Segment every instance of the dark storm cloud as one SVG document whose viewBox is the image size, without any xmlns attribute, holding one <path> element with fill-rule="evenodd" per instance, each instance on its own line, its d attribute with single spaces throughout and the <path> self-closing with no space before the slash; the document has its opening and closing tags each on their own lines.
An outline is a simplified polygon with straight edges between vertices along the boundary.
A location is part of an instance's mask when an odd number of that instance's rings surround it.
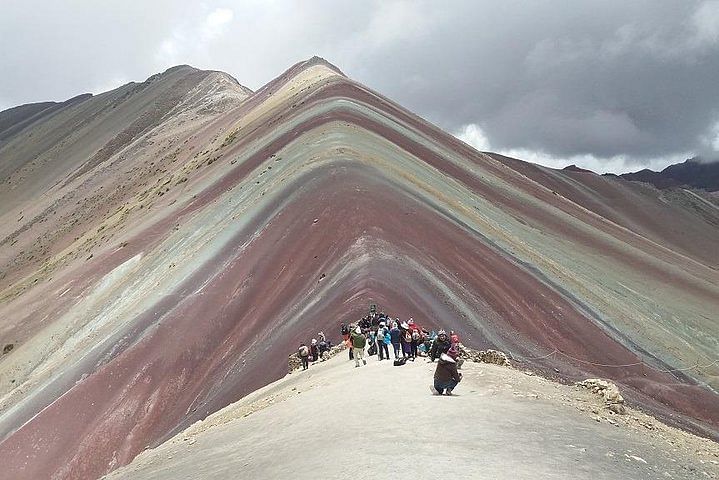
<svg viewBox="0 0 719 480">
<path fill-rule="evenodd" d="M 550 1 L 360 2 L 318 1 L 312 2 L 234 1 L 180 2 L 81 2 L 38 2 L 5 8 L 0 23 L 3 47 L 0 51 L 0 103 L 6 106 L 31 101 L 65 98 L 87 90 L 100 90 L 123 81 L 138 80 L 179 62 L 227 71 L 255 89 L 298 60 L 318 53 L 339 66 L 344 72 L 453 132 L 474 132 L 474 138 L 496 150 L 524 152 L 545 163 L 574 159 L 596 169 L 621 169 L 645 164 L 655 166 L 695 154 L 716 158 L 719 128 L 719 1 Z"/>
</svg>

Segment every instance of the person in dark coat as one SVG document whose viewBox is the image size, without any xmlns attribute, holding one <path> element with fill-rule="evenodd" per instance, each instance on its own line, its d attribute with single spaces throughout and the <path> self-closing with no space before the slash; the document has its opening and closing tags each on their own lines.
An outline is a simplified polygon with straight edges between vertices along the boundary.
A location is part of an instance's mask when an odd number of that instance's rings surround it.
<svg viewBox="0 0 719 480">
<path fill-rule="evenodd" d="M 397 322 L 394 322 L 390 331 L 391 342 L 393 347 L 395 359 L 397 359 L 400 357 L 401 347 L 401 335 L 402 335 Z"/>
<path fill-rule="evenodd" d="M 462 379 L 462 375 L 458 372 L 456 363 L 454 359 L 445 353 L 440 355 L 437 367 L 434 376 L 434 383 L 430 387 L 431 392 L 435 395 L 443 395 L 441 394 L 451 395 L 454 389 Z"/>
<path fill-rule="evenodd" d="M 440 330 L 430 349 L 429 354 L 430 361 L 434 362 L 435 359 L 439 358 L 441 354 L 446 353 L 450 349 L 451 345 L 449 338 L 444 330 Z"/>
<path fill-rule="evenodd" d="M 312 339 L 310 347 L 310 358 L 312 362 L 317 361 L 319 356 L 319 352 L 318 348 L 317 341 L 316 339 Z"/>
<path fill-rule="evenodd" d="M 412 339 L 411 336 L 411 331 L 407 323 L 403 322 L 400 326 L 400 340 L 402 349 L 403 357 L 406 358 L 411 358 L 412 353 L 411 348 Z"/>
</svg>

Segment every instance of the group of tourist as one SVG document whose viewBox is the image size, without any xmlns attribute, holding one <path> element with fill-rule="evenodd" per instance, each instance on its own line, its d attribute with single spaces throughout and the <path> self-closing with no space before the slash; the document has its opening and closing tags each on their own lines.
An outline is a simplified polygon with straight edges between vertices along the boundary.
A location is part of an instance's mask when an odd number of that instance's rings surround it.
<svg viewBox="0 0 719 480">
<path fill-rule="evenodd" d="M 411 318 L 404 322 L 397 317 L 393 319 L 382 312 L 378 313 L 371 308 L 370 313 L 355 324 L 341 324 L 341 334 L 348 347 L 350 360 L 354 359 L 356 368 L 367 363 L 365 356 L 377 356 L 379 361 L 390 360 L 389 346 L 392 346 L 395 365 L 402 365 L 408 360 L 414 361 L 418 356 L 427 356 L 430 362 L 438 361 L 434 382 L 430 387 L 433 394 L 438 395 L 445 394 L 450 395 L 461 379 L 461 374 L 457 371 L 459 356 L 459 336 L 453 331 L 448 334 L 444 329 L 438 332 L 425 330 Z"/>
<path fill-rule="evenodd" d="M 458 371 L 459 361 L 459 337 L 453 330 L 448 334 L 445 330 L 427 331 L 410 318 L 406 321 L 401 321 L 399 317 L 393 318 L 383 312 L 377 312 L 376 307 L 372 304 L 369 314 L 356 323 L 341 324 L 340 328 L 343 339 L 348 348 L 350 360 L 354 360 L 356 368 L 367 364 L 366 357 L 377 356 L 379 361 L 391 360 L 389 347 L 392 347 L 395 365 L 402 365 L 409 360 L 413 361 L 419 356 L 426 356 L 430 362 L 438 361 L 434 376 L 434 383 L 429 387 L 434 395 L 452 395 L 453 390 L 461 380 L 461 375 Z M 304 371 L 308 369 L 309 362 L 325 359 L 324 354 L 332 347 L 323 332 L 318 332 L 318 339 L 312 339 L 310 345 L 302 343 L 297 351 Z"/>
<path fill-rule="evenodd" d="M 298 355 L 301 361 L 303 370 L 307 370 L 309 366 L 309 362 L 314 362 L 320 360 L 324 361 L 325 357 L 325 353 L 329 351 L 332 346 L 331 342 L 325 336 L 324 332 L 321 331 L 317 333 L 318 338 L 312 338 L 309 346 L 304 343 L 301 343 L 298 349 Z"/>
</svg>

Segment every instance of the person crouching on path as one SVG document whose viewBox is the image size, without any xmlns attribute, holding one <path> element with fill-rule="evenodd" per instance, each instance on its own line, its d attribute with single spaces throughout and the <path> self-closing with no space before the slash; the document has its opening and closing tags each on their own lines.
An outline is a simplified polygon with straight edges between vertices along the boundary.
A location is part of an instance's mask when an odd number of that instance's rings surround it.
<svg viewBox="0 0 719 480">
<path fill-rule="evenodd" d="M 462 379 L 462 375 L 458 372 L 455 360 L 450 356 L 445 353 L 440 355 L 437 367 L 434 374 L 434 383 L 430 387 L 431 392 L 435 395 L 441 395 L 444 393 L 447 395 L 452 395 L 453 390 Z"/>
<path fill-rule="evenodd" d="M 308 368 L 309 348 L 303 343 L 302 342 L 300 346 L 298 349 L 298 355 L 300 358 L 302 364 L 302 368 L 303 370 L 307 370 Z"/>
<path fill-rule="evenodd" d="M 356 327 L 356 328 L 351 335 L 351 340 L 353 353 L 356 367 L 360 366 L 359 362 L 362 360 L 363 364 L 366 365 L 366 361 L 364 358 L 364 350 L 366 343 L 366 339 L 362 332 L 360 327 Z"/>
</svg>

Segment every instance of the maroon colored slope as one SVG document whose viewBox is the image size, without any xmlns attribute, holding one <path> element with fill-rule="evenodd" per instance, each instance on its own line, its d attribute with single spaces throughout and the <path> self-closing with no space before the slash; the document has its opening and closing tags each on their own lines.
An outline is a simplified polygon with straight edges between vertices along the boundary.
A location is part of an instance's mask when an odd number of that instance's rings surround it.
<svg viewBox="0 0 719 480">
<path fill-rule="evenodd" d="M 404 318 L 411 315 L 424 325 L 454 328 L 470 346 L 500 348 L 522 358 L 536 358 L 531 364 L 552 375 L 556 367 L 564 379 L 573 380 L 589 375 L 613 378 L 622 384 L 628 398 L 683 426 L 716 437 L 719 420 L 718 397 L 684 374 L 660 372 L 669 366 L 608 323 L 587 300 L 576 297 L 534 265 L 521 260 L 470 225 L 448 206 L 419 195 L 411 182 L 387 175 L 379 167 L 338 157 L 320 167 L 289 177 L 273 200 L 247 218 L 240 229 L 224 224 L 231 233 L 220 249 L 194 257 L 192 273 L 173 284 L 172 290 L 133 318 L 124 329 L 98 343 L 1 422 L 0 459 L 15 478 L 92 478 L 130 461 L 147 445 L 152 445 L 285 373 L 287 353 L 316 331 L 336 332 L 338 323 L 356 320 L 372 299 Z M 448 178 L 466 188 L 474 199 L 490 202 L 508 215 L 567 239 L 584 251 L 612 258 L 678 292 L 714 303 L 716 275 L 700 249 L 675 240 L 677 249 L 660 229 L 651 237 L 646 219 L 612 201 L 611 189 L 585 186 L 572 176 L 586 173 L 553 174 L 518 163 L 506 168 L 367 89 L 341 76 L 317 81 L 233 132 L 236 121 L 263 109 L 266 101 L 305 70 L 324 64 L 319 58 L 298 64 L 236 108 L 209 123 L 185 141 L 215 155 L 185 194 L 166 193 L 163 207 L 137 220 L 141 228 L 125 235 L 124 248 L 108 248 L 86 261 L 59 272 L 54 281 L 27 290 L 22 318 L 6 331 L 28 341 L 42 332 L 47 318 L 57 318 L 74 307 L 68 295 L 50 303 L 43 300 L 70 283 L 77 295 L 87 294 L 113 270 L 138 255 L 162 256 L 177 225 L 214 209 L 220 210 L 227 193 L 254 185 L 257 168 L 272 162 L 272 156 L 316 130 L 342 124 L 379 139 L 420 160 L 438 181 Z M 311 153 L 317 156 L 334 147 L 329 143 L 315 143 Z M 462 168 L 450 156 L 461 156 L 478 170 Z M 716 229 L 702 225 L 693 228 L 716 239 Z M 635 364 L 641 361 L 654 366 L 609 368 L 602 366 Z M 486 178 L 488 174 L 507 183 L 511 191 Z M 417 134 L 411 138 L 398 128 L 399 123 Z M 237 139 L 218 146 L 223 135 Z M 697 262 L 678 252 L 682 246 Z M 528 203 L 513 191 L 535 200 Z M 364 152 L 361 142 L 351 147 Z M 194 158 L 189 150 L 181 159 Z"/>
</svg>

